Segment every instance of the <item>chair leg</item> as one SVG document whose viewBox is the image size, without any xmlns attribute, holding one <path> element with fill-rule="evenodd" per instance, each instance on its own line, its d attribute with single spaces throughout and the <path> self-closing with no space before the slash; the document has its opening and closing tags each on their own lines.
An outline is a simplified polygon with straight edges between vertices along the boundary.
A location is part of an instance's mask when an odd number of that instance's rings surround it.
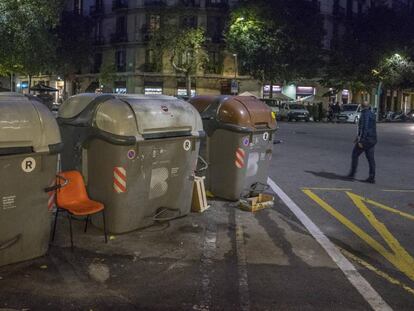
<svg viewBox="0 0 414 311">
<path fill-rule="evenodd" d="M 71 244 L 71 249 L 73 252 L 73 247 L 74 247 L 73 243 L 73 239 L 72 224 L 72 217 L 69 213 L 67 214 L 69 221 L 70 234 Z"/>
<path fill-rule="evenodd" d="M 106 227 L 105 212 L 106 211 L 102 210 L 103 222 L 103 226 L 105 241 L 105 243 L 108 243 L 107 234 Z"/>
<path fill-rule="evenodd" d="M 57 205 L 56 208 L 55 218 L 53 230 L 52 237 L 52 241 L 54 241 L 56 229 L 57 223 L 58 218 L 59 208 Z"/>
<path fill-rule="evenodd" d="M 86 234 L 88 225 L 89 220 L 89 216 L 88 214 L 86 218 L 84 231 Z"/>
</svg>

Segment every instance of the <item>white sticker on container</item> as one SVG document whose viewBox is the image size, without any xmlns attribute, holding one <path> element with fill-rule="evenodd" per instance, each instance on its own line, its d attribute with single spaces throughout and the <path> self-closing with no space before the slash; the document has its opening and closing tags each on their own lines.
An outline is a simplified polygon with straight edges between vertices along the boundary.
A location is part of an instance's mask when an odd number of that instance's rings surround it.
<svg viewBox="0 0 414 311">
<path fill-rule="evenodd" d="M 29 173 L 33 171 L 36 167 L 36 162 L 34 158 L 30 157 L 28 157 L 23 160 L 21 164 L 21 167 L 24 172 Z"/>
<path fill-rule="evenodd" d="M 191 148 L 191 141 L 189 140 L 185 140 L 183 144 L 183 147 L 185 151 L 189 151 Z"/>
<path fill-rule="evenodd" d="M 15 194 L 10 196 L 8 196 L 2 197 L 1 204 L 2 202 L 2 209 L 5 210 L 12 209 L 16 208 L 16 202 L 15 204 L 16 198 Z"/>
<path fill-rule="evenodd" d="M 263 140 L 267 141 L 269 138 L 269 133 L 267 132 L 266 131 L 263 135 Z"/>
</svg>

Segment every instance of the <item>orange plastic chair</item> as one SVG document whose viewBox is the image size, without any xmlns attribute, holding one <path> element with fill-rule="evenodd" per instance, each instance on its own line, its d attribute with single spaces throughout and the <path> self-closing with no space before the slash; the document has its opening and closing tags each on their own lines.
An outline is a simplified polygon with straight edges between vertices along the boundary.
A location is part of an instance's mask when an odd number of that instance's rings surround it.
<svg viewBox="0 0 414 311">
<path fill-rule="evenodd" d="M 68 216 L 70 228 L 71 247 L 73 251 L 73 247 L 72 216 L 86 216 L 86 220 L 84 232 L 86 232 L 90 216 L 97 213 L 101 212 L 103 217 L 105 243 L 107 243 L 107 236 L 105 218 L 105 211 L 104 206 L 102 203 L 89 199 L 82 176 L 78 171 L 68 171 L 62 172 L 57 176 L 56 186 L 49 188 L 50 189 L 56 189 L 56 208 L 57 206 L 53 231 L 52 240 L 53 241 L 55 236 L 58 214 L 60 210 L 64 210 Z"/>
</svg>

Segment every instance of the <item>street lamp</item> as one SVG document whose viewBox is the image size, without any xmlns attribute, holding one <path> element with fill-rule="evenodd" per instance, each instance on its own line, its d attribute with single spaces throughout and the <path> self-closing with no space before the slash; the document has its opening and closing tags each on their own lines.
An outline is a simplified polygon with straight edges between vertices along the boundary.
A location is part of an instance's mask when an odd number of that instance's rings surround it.
<svg viewBox="0 0 414 311">
<path fill-rule="evenodd" d="M 235 81 L 237 79 L 238 67 L 238 56 L 235 52 L 235 54 L 233 54 L 234 60 L 234 77 Z"/>
<path fill-rule="evenodd" d="M 237 80 L 238 68 L 237 53 L 233 54 L 234 60 L 234 78 L 231 84 L 231 93 L 235 95 L 237 95 L 238 91 L 238 85 Z"/>
</svg>

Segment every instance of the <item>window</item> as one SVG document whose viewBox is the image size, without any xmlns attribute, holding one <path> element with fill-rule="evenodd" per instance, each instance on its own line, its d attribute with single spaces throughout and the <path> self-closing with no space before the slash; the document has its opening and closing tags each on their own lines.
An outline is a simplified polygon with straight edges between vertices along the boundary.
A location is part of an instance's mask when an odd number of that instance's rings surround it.
<svg viewBox="0 0 414 311">
<path fill-rule="evenodd" d="M 181 24 L 183 27 L 190 28 L 197 28 L 198 24 L 198 20 L 197 16 L 183 16 L 181 20 Z"/>
<path fill-rule="evenodd" d="M 145 68 L 144 71 L 149 72 L 160 72 L 162 68 L 162 60 L 160 57 L 160 55 L 157 55 L 154 50 L 150 49 L 149 48 L 146 52 Z"/>
<path fill-rule="evenodd" d="M 94 60 L 93 67 L 92 69 L 93 73 L 99 73 L 102 63 L 102 53 L 96 53 L 94 56 Z"/>
<path fill-rule="evenodd" d="M 83 0 L 74 0 L 74 13 L 77 14 L 82 15 L 83 7 Z"/>
<path fill-rule="evenodd" d="M 127 26 L 126 20 L 126 16 L 119 16 L 121 17 L 117 17 L 116 22 L 116 31 L 118 34 L 122 34 L 126 33 L 126 24 Z"/>
<path fill-rule="evenodd" d="M 221 41 L 222 40 L 222 36 L 224 29 L 224 22 L 223 18 L 216 16 L 208 16 L 207 19 L 207 36 L 213 43 L 217 43 Z"/>
<path fill-rule="evenodd" d="M 216 74 L 220 74 L 221 72 L 221 65 L 220 52 L 216 51 L 209 51 L 208 54 L 208 62 L 206 65 L 205 69 L 206 73 Z"/>
<path fill-rule="evenodd" d="M 148 31 L 153 32 L 159 29 L 160 27 L 160 22 L 161 18 L 160 15 L 155 14 L 151 14 L 147 16 Z"/>
<path fill-rule="evenodd" d="M 179 67 L 180 66 L 184 66 L 192 62 L 193 56 L 190 52 L 186 52 L 182 54 L 181 55 L 178 60 Z"/>
<path fill-rule="evenodd" d="M 115 54 L 115 59 L 116 67 L 118 72 L 125 72 L 126 70 L 126 51 L 124 50 L 117 50 Z"/>
</svg>

